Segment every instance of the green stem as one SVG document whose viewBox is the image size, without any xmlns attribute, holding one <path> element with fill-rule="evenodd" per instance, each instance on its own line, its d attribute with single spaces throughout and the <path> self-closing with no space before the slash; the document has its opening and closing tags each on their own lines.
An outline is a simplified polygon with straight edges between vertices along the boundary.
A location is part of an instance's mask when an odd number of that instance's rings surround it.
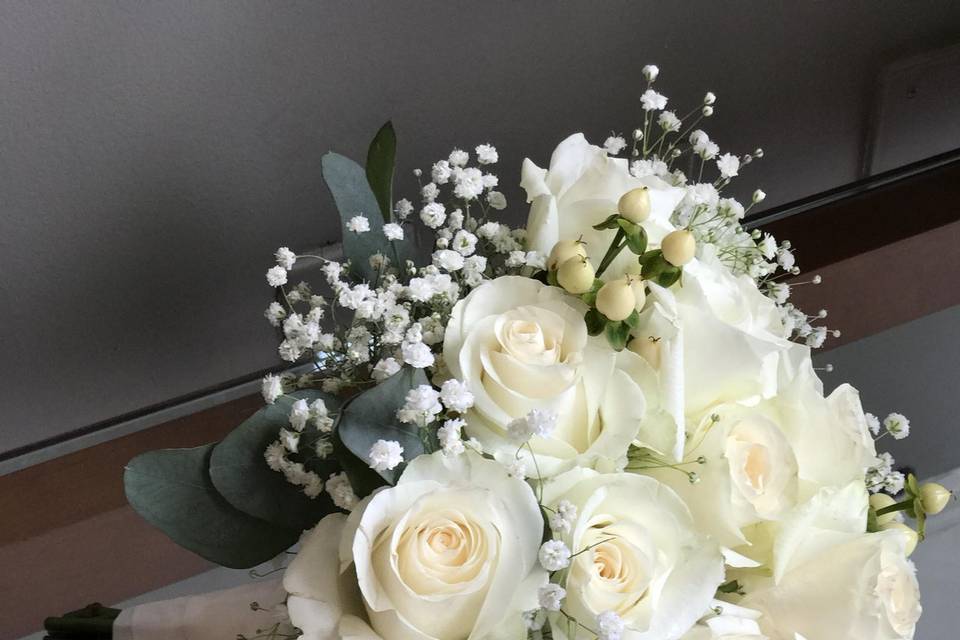
<svg viewBox="0 0 960 640">
<path fill-rule="evenodd" d="M 624 240 L 625 233 L 622 229 L 618 229 L 612 243 L 608 248 L 594 276 L 599 278 L 605 271 L 620 252 L 626 244 Z"/>
<path fill-rule="evenodd" d="M 908 499 L 908 500 L 890 505 L 877 510 L 876 515 L 880 516 L 899 511 L 904 511 L 913 507 L 913 499 Z"/>
</svg>

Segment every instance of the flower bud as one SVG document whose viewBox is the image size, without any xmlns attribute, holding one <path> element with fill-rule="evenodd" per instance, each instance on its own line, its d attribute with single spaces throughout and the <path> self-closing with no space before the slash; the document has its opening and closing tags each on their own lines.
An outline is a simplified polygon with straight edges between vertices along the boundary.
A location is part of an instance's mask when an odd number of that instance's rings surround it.
<svg viewBox="0 0 960 640">
<path fill-rule="evenodd" d="M 635 307 L 637 311 L 641 311 L 645 303 L 646 299 L 645 285 L 642 279 L 638 276 L 627 275 L 626 278 L 629 283 L 635 299 Z"/>
<path fill-rule="evenodd" d="M 895 499 L 889 495 L 884 493 L 875 493 L 870 496 L 869 501 L 870 506 L 876 511 L 883 509 L 896 503 Z M 880 527 L 889 523 L 897 521 L 897 513 L 892 512 L 886 514 L 877 516 L 877 523 Z"/>
<path fill-rule="evenodd" d="M 906 539 L 905 554 L 908 558 L 912 554 L 918 544 L 919 538 L 917 532 L 907 525 L 901 522 L 891 522 L 881 526 L 881 529 L 885 531 L 895 530 L 902 532 Z"/>
<path fill-rule="evenodd" d="M 588 259 L 582 256 L 574 256 L 563 262 L 560 266 L 557 272 L 557 281 L 564 289 L 570 293 L 578 295 L 589 291 L 595 279 L 595 271 Z"/>
<path fill-rule="evenodd" d="M 587 255 L 584 243 L 578 240 L 561 240 L 555 244 L 550 253 L 548 260 L 547 265 L 550 270 L 555 270 L 562 264 L 571 258 L 578 256 L 586 258 Z"/>
<path fill-rule="evenodd" d="M 679 267 L 688 263 L 694 256 L 696 248 L 696 242 L 692 233 L 687 230 L 677 230 L 668 234 L 663 240 L 661 244 L 661 249 L 665 260 L 672 265 Z"/>
<path fill-rule="evenodd" d="M 622 195 L 618 203 L 618 210 L 621 216 L 634 223 L 639 224 L 648 218 L 650 214 L 650 201 L 647 187 L 640 187 L 631 190 Z"/>
<path fill-rule="evenodd" d="M 626 319 L 635 310 L 636 300 L 631 286 L 627 279 L 621 278 L 607 283 L 601 287 L 597 294 L 596 308 L 611 321 L 620 321 Z"/>
<path fill-rule="evenodd" d="M 628 345 L 628 349 L 644 358 L 654 369 L 659 369 L 660 363 L 660 351 L 661 353 L 660 339 L 653 336 L 639 336 L 633 338 Z"/>
<path fill-rule="evenodd" d="M 922 506 L 925 514 L 930 515 L 935 515 L 940 513 L 946 506 L 952 495 L 950 491 L 938 483 L 925 483 L 920 488 L 920 497 Z"/>
</svg>

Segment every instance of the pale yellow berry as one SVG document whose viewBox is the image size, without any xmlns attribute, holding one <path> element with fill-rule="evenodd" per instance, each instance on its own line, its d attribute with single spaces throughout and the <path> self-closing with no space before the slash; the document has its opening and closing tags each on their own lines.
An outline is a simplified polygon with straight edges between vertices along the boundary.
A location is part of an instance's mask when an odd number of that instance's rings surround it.
<svg viewBox="0 0 960 640">
<path fill-rule="evenodd" d="M 870 496 L 869 501 L 871 507 L 876 511 L 883 509 L 896 503 L 895 499 L 889 495 L 884 493 L 875 493 Z M 892 512 L 886 514 L 877 516 L 877 524 L 881 526 L 897 520 L 897 513 Z"/>
<path fill-rule="evenodd" d="M 910 556 L 916 548 L 919 538 L 917 532 L 907 525 L 901 522 L 891 522 L 881 526 L 881 529 L 885 531 L 893 530 L 900 531 L 904 536 L 906 540 L 905 550 L 906 556 Z"/>
<path fill-rule="evenodd" d="M 590 290 L 595 278 L 595 271 L 587 258 L 580 256 L 575 256 L 563 262 L 560 266 L 557 272 L 557 281 L 564 289 L 570 293 L 579 295 Z"/>
<path fill-rule="evenodd" d="M 635 309 L 636 301 L 631 285 L 624 277 L 604 284 L 597 293 L 596 304 L 597 310 L 612 321 L 622 321 L 631 315 Z"/>
<path fill-rule="evenodd" d="M 660 339 L 653 336 L 640 336 L 632 339 L 628 345 L 628 349 L 641 356 L 655 369 L 659 369 L 660 364 L 661 352 Z"/>
<path fill-rule="evenodd" d="M 680 267 L 688 263 L 694 256 L 696 248 L 696 242 L 692 233 L 687 230 L 676 230 L 665 236 L 661 244 L 661 249 L 665 260 L 669 263 L 675 266 Z"/>
<path fill-rule="evenodd" d="M 648 187 L 639 187 L 631 190 L 622 195 L 618 203 L 618 211 L 622 217 L 632 222 L 639 224 L 649 217 L 651 209 Z"/>
<path fill-rule="evenodd" d="M 586 258 L 587 254 L 584 243 L 578 240 L 561 240 L 555 244 L 550 253 L 547 264 L 549 270 L 555 270 L 567 260 L 574 257 L 578 256 Z"/>
<path fill-rule="evenodd" d="M 928 515 L 935 515 L 940 513 L 947 505 L 952 495 L 950 491 L 938 483 L 925 483 L 920 488 L 920 496 L 921 502 L 924 512 Z"/>
<path fill-rule="evenodd" d="M 645 303 L 646 299 L 645 285 L 643 281 L 639 276 L 627 275 L 627 279 L 630 284 L 635 300 L 635 307 L 637 311 L 641 311 Z"/>
</svg>

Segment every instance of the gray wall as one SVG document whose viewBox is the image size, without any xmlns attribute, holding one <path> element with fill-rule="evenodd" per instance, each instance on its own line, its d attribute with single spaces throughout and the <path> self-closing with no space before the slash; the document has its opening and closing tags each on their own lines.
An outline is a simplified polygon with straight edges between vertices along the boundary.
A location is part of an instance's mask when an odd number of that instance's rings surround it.
<svg viewBox="0 0 960 640">
<path fill-rule="evenodd" d="M 882 419 L 891 412 L 901 413 L 911 420 L 911 435 L 898 441 L 887 435 L 878 442 L 878 450 L 892 452 L 898 463 L 913 466 L 921 479 L 941 474 L 960 467 L 960 340 L 956 334 L 960 323 L 960 305 L 939 312 L 821 354 L 814 358 L 818 366 L 833 364 L 834 372 L 820 372 L 827 392 L 844 381 L 853 385 L 860 391 L 863 408 Z"/>
<path fill-rule="evenodd" d="M 273 335 L 259 315 L 271 295 L 262 278 L 273 250 L 283 243 L 298 249 L 334 241 L 339 235 L 319 174 L 319 158 L 330 147 L 359 158 L 370 135 L 389 117 L 400 131 L 403 169 L 426 164 L 455 146 L 494 142 L 504 157 L 501 177 L 516 197 L 517 169 L 524 153 L 544 163 L 558 139 L 579 128 L 596 140 L 636 123 L 640 65 L 651 60 L 661 65 L 663 90 L 679 102 L 697 101 L 707 88 L 721 97 L 712 130 L 718 140 L 743 153 L 762 143 L 769 153 L 762 163 L 751 167 L 743 189 L 761 184 L 771 195 L 769 204 L 787 201 L 857 179 L 876 77 L 885 60 L 954 41 L 960 30 L 960 4 L 948 1 L 811 3 L 615 2 L 48 2 L 7 0 L 0 7 L 0 451 L 12 449 L 276 364 Z"/>
</svg>

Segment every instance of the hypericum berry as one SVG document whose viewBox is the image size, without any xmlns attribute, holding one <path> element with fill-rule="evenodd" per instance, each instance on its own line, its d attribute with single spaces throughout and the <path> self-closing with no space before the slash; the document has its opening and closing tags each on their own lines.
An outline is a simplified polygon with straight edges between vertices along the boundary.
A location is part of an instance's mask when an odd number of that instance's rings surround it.
<svg viewBox="0 0 960 640">
<path fill-rule="evenodd" d="M 660 339 L 653 336 L 639 336 L 633 338 L 628 345 L 627 348 L 642 357 L 655 369 L 659 369 L 661 356 L 661 352 Z"/>
<path fill-rule="evenodd" d="M 930 515 L 935 515 L 940 513 L 947 505 L 952 495 L 950 491 L 938 483 L 926 483 L 920 487 L 920 497 L 922 506 L 925 514 Z"/>
<path fill-rule="evenodd" d="M 561 240 L 555 244 L 550 253 L 548 260 L 547 265 L 550 270 L 556 270 L 558 267 L 571 258 L 578 256 L 585 258 L 587 257 L 586 249 L 584 243 L 579 240 Z"/>
<path fill-rule="evenodd" d="M 661 249 L 664 259 L 669 263 L 675 266 L 680 267 L 688 263 L 694 256 L 696 248 L 696 242 L 692 233 L 687 230 L 677 230 L 668 234 L 663 240 L 661 244 Z"/>
<path fill-rule="evenodd" d="M 611 321 L 620 321 L 626 319 L 635 310 L 636 299 L 630 283 L 625 277 L 604 284 L 597 293 L 596 308 Z"/>
<path fill-rule="evenodd" d="M 588 259 L 582 256 L 574 256 L 561 264 L 557 272 L 557 281 L 564 289 L 570 293 L 578 295 L 589 291 L 595 279 L 595 271 Z"/>
<path fill-rule="evenodd" d="M 648 188 L 644 186 L 630 190 L 621 196 L 618 203 L 618 210 L 621 216 L 632 222 L 639 224 L 648 218 L 650 214 L 651 208 Z"/>
</svg>

